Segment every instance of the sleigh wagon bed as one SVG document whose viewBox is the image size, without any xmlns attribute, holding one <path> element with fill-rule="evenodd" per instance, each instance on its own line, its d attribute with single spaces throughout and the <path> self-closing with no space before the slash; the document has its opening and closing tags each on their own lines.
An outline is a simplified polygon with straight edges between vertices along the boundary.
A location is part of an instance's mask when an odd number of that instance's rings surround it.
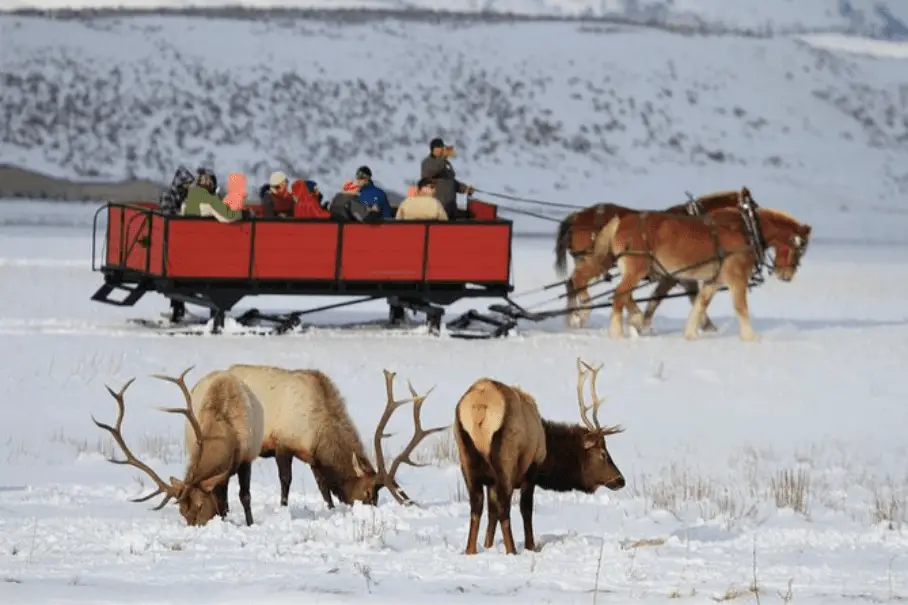
<svg viewBox="0 0 908 605">
<path fill-rule="evenodd" d="M 281 333 L 298 326 L 302 315 L 374 300 L 387 299 L 399 307 L 423 313 L 431 330 L 438 331 L 446 306 L 465 298 L 503 298 L 514 290 L 511 282 L 512 222 L 498 217 L 496 206 L 472 199 L 467 205 L 471 219 L 456 221 L 388 221 L 371 224 L 340 222 L 330 219 L 263 218 L 261 206 L 253 206 L 254 219 L 225 224 L 206 218 L 163 215 L 154 203 L 107 203 L 96 211 L 93 228 L 92 269 L 103 274 L 103 283 L 91 298 L 95 301 L 118 306 L 134 306 L 146 293 L 155 292 L 167 298 L 209 309 L 213 333 L 222 331 L 227 313 L 246 296 L 266 295 L 359 297 L 354 300 L 277 315 L 267 315 L 254 309 L 235 319 L 245 325 L 266 321 L 276 324 L 272 330 Z M 106 215 L 106 228 L 102 231 L 97 227 L 102 214 Z M 126 294 L 115 299 L 114 292 Z"/>
</svg>

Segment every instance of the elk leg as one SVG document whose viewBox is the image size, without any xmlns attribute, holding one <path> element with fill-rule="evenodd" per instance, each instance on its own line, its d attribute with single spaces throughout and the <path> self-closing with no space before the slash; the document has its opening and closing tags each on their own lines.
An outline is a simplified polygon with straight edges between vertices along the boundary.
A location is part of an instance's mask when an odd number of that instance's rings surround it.
<svg viewBox="0 0 908 605">
<path fill-rule="evenodd" d="M 493 503 L 494 501 L 494 493 L 491 487 L 487 487 L 487 494 L 489 505 L 487 515 L 487 527 L 484 548 L 489 549 L 493 546 L 498 521 L 496 507 Z"/>
<path fill-rule="evenodd" d="M 253 523 L 253 518 L 251 508 L 251 495 L 250 491 L 251 469 L 251 462 L 242 462 L 237 469 L 237 474 L 239 485 L 240 500 L 244 509 L 246 525 L 250 527 Z"/>
<path fill-rule="evenodd" d="M 281 490 L 280 507 L 288 506 L 290 488 L 292 480 L 292 468 L 293 456 L 292 452 L 282 449 L 278 449 L 275 453 L 275 460 L 277 465 Z"/>
<path fill-rule="evenodd" d="M 535 484 L 531 478 L 526 478 L 521 488 L 520 501 L 520 510 L 523 522 L 525 542 L 525 551 L 536 551 L 532 520 L 533 510 L 533 504 Z"/>
<path fill-rule="evenodd" d="M 477 553 L 477 544 L 479 529 L 484 502 L 484 497 L 483 486 L 475 483 L 471 480 L 466 472 L 464 472 L 464 477 L 470 501 L 470 522 L 467 543 L 464 555 L 472 555 Z"/>
<path fill-rule="evenodd" d="M 316 466 L 312 466 L 312 471 L 319 490 L 326 503 L 329 510 L 335 508 L 331 493 L 330 488 L 326 479 L 321 472 Z"/>
<path fill-rule="evenodd" d="M 219 515 L 224 519 L 229 511 L 228 490 L 229 480 L 228 480 L 214 488 L 213 492 L 217 501 L 218 511 Z"/>
<path fill-rule="evenodd" d="M 507 554 L 516 554 L 516 549 L 511 528 L 510 517 L 511 499 L 504 482 L 499 481 L 495 488 L 495 493 L 498 505 L 498 516 L 501 527 L 505 549 Z"/>
<path fill-rule="evenodd" d="M 734 308 L 739 321 L 739 328 L 741 340 L 754 342 L 759 340 L 759 336 L 754 330 L 750 321 L 747 294 L 746 280 L 741 281 L 733 279 L 729 282 L 729 287 L 732 296 Z"/>
</svg>

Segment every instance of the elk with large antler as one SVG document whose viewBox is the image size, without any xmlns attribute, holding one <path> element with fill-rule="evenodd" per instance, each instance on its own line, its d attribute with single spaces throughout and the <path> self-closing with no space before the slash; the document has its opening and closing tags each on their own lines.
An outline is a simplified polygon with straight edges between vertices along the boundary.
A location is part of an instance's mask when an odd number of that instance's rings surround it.
<svg viewBox="0 0 908 605">
<path fill-rule="evenodd" d="M 239 378 L 255 392 L 264 407 L 265 427 L 261 456 L 276 458 L 281 489 L 281 506 L 287 506 L 292 478 L 292 460 L 296 458 L 310 465 L 319 490 L 329 509 L 334 508 L 333 495 L 346 505 L 359 501 L 376 506 L 381 488 L 386 488 L 400 504 L 414 503 L 396 482 L 396 474 L 401 464 L 420 466 L 412 461 L 410 455 L 424 438 L 449 427 L 422 429 L 420 411 L 427 394 L 421 396 L 410 386 L 411 399 L 396 401 L 393 392 L 394 373 L 384 370 L 387 398 L 387 404 L 376 428 L 374 441 L 377 470 L 367 457 L 364 445 L 349 415 L 343 398 L 334 382 L 322 371 L 311 369 L 293 370 L 263 365 L 234 364 L 226 370 Z M 414 435 L 404 449 L 386 468 L 382 444 L 386 426 L 394 412 L 402 405 L 413 402 Z"/>
<path fill-rule="evenodd" d="M 508 555 L 517 553 L 509 521 L 512 491 L 520 488 L 520 510 L 524 527 L 525 549 L 535 550 L 532 520 L 534 491 L 536 487 L 556 491 L 577 491 L 592 493 L 602 485 L 614 491 L 623 488 L 626 481 L 607 450 L 605 437 L 624 431 L 618 426 L 601 427 L 598 420 L 598 411 L 602 401 L 596 392 L 595 379 L 602 366 L 594 368 L 578 359 L 578 402 L 583 425 L 558 423 L 542 418 L 534 398 L 520 388 L 488 378 L 479 379 L 470 386 L 457 404 L 455 416 L 455 436 L 460 456 L 461 468 L 469 497 L 471 515 L 465 554 L 475 554 L 484 501 L 483 486 L 488 498 L 488 522 L 484 547 L 492 548 L 497 524 L 501 524 L 505 548 Z M 584 404 L 583 387 L 588 374 L 591 378 L 592 404 Z M 592 410 L 592 421 L 587 415 Z"/>
<path fill-rule="evenodd" d="M 114 426 L 101 423 L 91 417 L 96 425 L 110 433 L 123 452 L 125 460 L 110 459 L 112 463 L 134 466 L 147 474 L 158 487 L 154 492 L 132 501 L 143 502 L 161 494 L 165 497 L 153 510 L 161 510 L 170 500 L 176 500 L 181 514 L 189 525 L 203 525 L 216 515 L 226 516 L 226 486 L 231 476 L 237 474 L 240 485 L 240 499 L 244 508 L 246 524 L 253 525 L 249 485 L 251 476 L 251 464 L 259 455 L 264 425 L 262 408 L 256 397 L 240 380 L 225 372 L 215 371 L 206 375 L 189 391 L 184 378 L 193 367 L 189 367 L 177 378 L 159 375 L 153 377 L 171 382 L 180 387 L 186 406 L 181 408 L 160 408 L 166 412 L 184 415 L 187 419 L 186 438 L 189 459 L 183 480 L 171 476 L 169 483 L 161 479 L 151 468 L 136 457 L 126 444 L 121 431 L 125 408 L 124 399 L 126 391 L 136 378 L 129 380 L 118 393 L 106 387 L 117 403 L 118 416 Z"/>
</svg>

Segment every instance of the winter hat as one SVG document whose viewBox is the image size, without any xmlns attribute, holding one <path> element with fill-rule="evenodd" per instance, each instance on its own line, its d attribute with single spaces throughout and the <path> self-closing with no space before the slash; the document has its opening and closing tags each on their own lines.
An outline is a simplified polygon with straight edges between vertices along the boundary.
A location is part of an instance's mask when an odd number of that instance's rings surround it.
<svg viewBox="0 0 908 605">
<path fill-rule="evenodd" d="M 433 150 L 437 148 L 444 148 L 445 146 L 443 139 L 439 137 L 435 137 L 437 138 L 432 139 L 430 143 L 430 150 Z"/>
<path fill-rule="evenodd" d="M 313 180 L 306 180 L 305 183 L 307 188 L 310 193 L 314 193 L 315 188 L 317 187 L 317 183 Z"/>
<path fill-rule="evenodd" d="M 358 168 L 356 172 L 356 178 L 363 178 L 372 179 L 372 172 L 369 167 L 364 165 Z"/>
<path fill-rule="evenodd" d="M 285 173 L 281 171 L 276 171 L 271 174 L 269 180 L 269 185 L 273 187 L 277 187 L 284 183 L 289 181 L 289 179 Z"/>
<path fill-rule="evenodd" d="M 354 181 L 346 181 L 343 185 L 343 191 L 347 193 L 355 193 L 359 191 L 359 185 Z"/>
</svg>

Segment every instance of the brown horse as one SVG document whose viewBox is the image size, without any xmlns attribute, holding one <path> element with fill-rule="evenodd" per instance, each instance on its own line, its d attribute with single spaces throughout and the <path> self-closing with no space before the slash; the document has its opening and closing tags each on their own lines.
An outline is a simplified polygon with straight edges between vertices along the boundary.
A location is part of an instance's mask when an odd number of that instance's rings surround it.
<svg viewBox="0 0 908 605">
<path fill-rule="evenodd" d="M 590 301 L 588 290 L 589 283 L 602 274 L 597 264 L 590 261 L 597 233 L 614 218 L 645 211 L 610 203 L 604 203 L 588 207 L 570 214 L 561 221 L 556 238 L 555 253 L 556 257 L 555 270 L 561 278 L 566 274 L 567 252 L 571 254 L 574 261 L 574 269 L 566 285 L 568 292 L 568 308 L 586 307 Z M 709 214 L 718 209 L 734 207 L 746 201 L 756 206 L 747 187 L 740 189 L 716 192 L 685 203 L 672 206 L 663 211 L 670 214 L 693 216 Z M 697 281 L 681 280 L 662 275 L 653 294 L 653 299 L 648 302 L 641 329 L 645 329 L 650 325 L 653 316 L 660 303 L 659 299 L 680 283 L 693 304 L 699 291 Z M 569 314 L 567 320 L 570 328 L 578 328 L 585 325 L 591 313 L 590 309 L 580 308 Z M 715 331 L 715 327 L 709 317 L 704 314 L 704 330 Z"/>
<path fill-rule="evenodd" d="M 792 281 L 807 247 L 812 227 L 779 210 L 761 208 L 755 211 L 758 233 L 754 234 L 762 240 L 756 247 L 739 208 L 723 208 L 701 217 L 688 217 L 659 212 L 636 213 L 614 218 L 597 235 L 591 260 L 602 273 L 617 263 L 623 275 L 613 300 L 610 330 L 611 338 L 624 337 L 623 310 L 628 307 L 631 325 L 642 326 L 643 316 L 632 297 L 632 289 L 649 274 L 675 272 L 682 278 L 702 282 L 684 330 L 685 339 L 695 339 L 702 317 L 717 290 L 724 285 L 730 289 L 739 323 L 741 340 L 757 340 L 758 336 L 751 326 L 747 300 L 747 288 L 751 276 L 763 259 L 758 257 L 758 250 L 774 249 L 776 253 L 771 272 L 784 282 Z"/>
</svg>

